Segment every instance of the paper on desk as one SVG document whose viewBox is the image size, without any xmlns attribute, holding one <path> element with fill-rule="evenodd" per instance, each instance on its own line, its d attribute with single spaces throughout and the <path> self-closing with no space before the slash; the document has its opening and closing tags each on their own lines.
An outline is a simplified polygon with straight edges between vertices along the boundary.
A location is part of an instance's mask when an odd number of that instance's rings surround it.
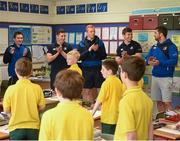
<svg viewBox="0 0 180 141">
<path fill-rule="evenodd" d="M 155 130 L 166 132 L 172 134 L 180 135 L 180 131 L 171 129 L 164 127 L 160 128 Z"/>
<path fill-rule="evenodd" d="M 50 97 L 46 98 L 46 99 L 54 101 L 59 101 L 58 97 L 56 96 L 52 96 L 54 97 Z"/>
<path fill-rule="evenodd" d="M 93 116 L 94 120 L 95 119 L 101 116 L 101 111 L 96 111 L 94 115 Z M 88 110 L 91 112 L 92 114 L 92 110 Z"/>
<path fill-rule="evenodd" d="M 5 133 L 9 134 L 7 133 L 9 133 L 8 129 L 8 125 L 3 125 L 5 126 L 0 126 L 0 132 Z"/>
</svg>

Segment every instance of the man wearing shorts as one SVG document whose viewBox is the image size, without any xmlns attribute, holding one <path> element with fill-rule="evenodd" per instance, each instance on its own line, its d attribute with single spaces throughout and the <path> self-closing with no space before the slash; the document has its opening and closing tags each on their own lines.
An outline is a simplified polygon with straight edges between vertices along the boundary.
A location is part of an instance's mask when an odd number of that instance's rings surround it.
<svg viewBox="0 0 180 141">
<path fill-rule="evenodd" d="M 103 81 L 103 79 L 102 75 L 100 71 L 101 71 L 102 60 L 106 58 L 107 55 L 105 49 L 104 43 L 98 38 L 100 37 L 95 36 L 95 27 L 92 25 L 87 25 L 86 28 L 87 37 L 79 43 L 78 50 L 80 53 L 81 54 L 80 59 L 82 61 L 80 65 L 81 68 L 83 73 L 83 77 L 85 78 L 85 81 L 83 93 L 83 99 L 88 101 L 90 102 L 94 102 L 97 96 L 97 89 L 100 88 Z"/>
<path fill-rule="evenodd" d="M 171 40 L 166 38 L 167 34 L 167 30 L 165 27 L 161 26 L 160 26 L 156 28 L 154 33 L 154 37 L 157 42 L 157 44 L 153 45 L 148 54 L 146 58 L 146 62 L 147 64 L 152 66 L 153 67 L 152 72 L 152 78 L 151 93 L 151 97 L 156 103 L 157 101 L 157 107 L 159 112 L 164 112 L 168 110 L 172 110 L 172 94 L 171 90 L 172 86 L 173 74 L 175 70 L 175 67 L 178 61 L 178 51 L 176 46 Z"/>
</svg>

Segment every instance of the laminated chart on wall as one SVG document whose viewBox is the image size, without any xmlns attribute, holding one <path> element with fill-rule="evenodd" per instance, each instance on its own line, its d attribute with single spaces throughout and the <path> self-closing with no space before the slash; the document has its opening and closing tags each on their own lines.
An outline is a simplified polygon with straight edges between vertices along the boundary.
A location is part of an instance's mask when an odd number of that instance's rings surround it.
<svg viewBox="0 0 180 141">
<path fill-rule="evenodd" d="M 39 62 L 44 61 L 44 49 L 42 49 L 46 47 L 38 45 L 33 45 L 32 48 L 32 56 L 33 62 Z"/>
<path fill-rule="evenodd" d="M 143 52 L 149 52 L 149 50 L 156 42 L 154 38 L 154 31 L 152 30 L 143 30 L 143 32 L 141 31 L 136 30 L 134 31 L 133 32 L 133 40 L 137 41 L 138 42 L 139 42 L 142 48 Z"/>
<path fill-rule="evenodd" d="M 172 37 L 171 38 L 173 43 L 175 43 L 177 47 L 179 52 L 180 52 L 180 35 L 172 35 Z"/>
<path fill-rule="evenodd" d="M 8 37 L 9 41 L 9 45 L 14 43 L 13 38 L 14 33 L 17 31 L 19 31 L 23 33 L 24 37 L 23 44 L 31 44 L 31 26 L 17 25 L 10 25 L 9 28 Z"/>
<path fill-rule="evenodd" d="M 6 28 L 0 28 L 0 54 L 4 53 L 6 49 L 8 46 L 8 29 Z"/>
<path fill-rule="evenodd" d="M 180 91 L 180 77 L 173 77 L 173 89 L 172 87 L 173 92 L 179 93 Z"/>
<path fill-rule="evenodd" d="M 76 32 L 76 45 L 78 45 L 82 39 L 83 37 L 83 33 L 81 32 Z"/>
<path fill-rule="evenodd" d="M 70 32 L 68 38 L 68 42 L 73 45 L 75 44 L 75 32 Z"/>
<path fill-rule="evenodd" d="M 110 27 L 110 33 L 109 37 L 110 35 L 110 40 L 117 40 L 118 32 L 118 27 Z"/>
<path fill-rule="evenodd" d="M 51 44 L 52 40 L 52 28 L 48 26 L 32 26 L 32 44 Z"/>
</svg>

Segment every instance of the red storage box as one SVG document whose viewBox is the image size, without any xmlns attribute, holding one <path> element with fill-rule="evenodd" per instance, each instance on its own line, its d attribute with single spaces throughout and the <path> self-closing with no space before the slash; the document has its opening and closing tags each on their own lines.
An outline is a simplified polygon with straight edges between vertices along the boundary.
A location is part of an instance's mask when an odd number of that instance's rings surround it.
<svg viewBox="0 0 180 141">
<path fill-rule="evenodd" d="M 158 25 L 158 16 L 156 15 L 145 15 L 143 21 L 143 29 L 146 30 L 154 30 Z"/>
<path fill-rule="evenodd" d="M 143 28 L 143 17 L 141 16 L 130 16 L 129 19 L 129 24 L 131 29 L 136 30 L 142 30 Z"/>
</svg>

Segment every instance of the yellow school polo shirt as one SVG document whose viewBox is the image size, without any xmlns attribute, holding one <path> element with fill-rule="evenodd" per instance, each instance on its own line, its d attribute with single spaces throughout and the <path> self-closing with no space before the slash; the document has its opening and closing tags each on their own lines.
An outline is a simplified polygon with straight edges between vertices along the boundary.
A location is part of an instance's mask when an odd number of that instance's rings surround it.
<svg viewBox="0 0 180 141">
<path fill-rule="evenodd" d="M 141 88 L 143 88 L 144 84 L 144 82 L 143 78 L 138 82 L 138 86 Z M 123 83 L 122 89 L 123 93 L 126 91 L 126 85 Z"/>
<path fill-rule="evenodd" d="M 69 70 L 77 71 L 80 75 L 82 75 L 82 71 L 77 64 L 74 64 L 70 66 Z"/>
<path fill-rule="evenodd" d="M 40 129 L 39 140 L 92 140 L 93 138 L 93 133 L 94 123 L 93 118 L 91 113 L 76 102 L 72 101 L 65 101 L 67 102 L 62 102 L 60 103 L 54 108 L 44 113 L 42 118 L 41 125 Z"/>
<path fill-rule="evenodd" d="M 119 115 L 114 138 L 116 140 L 127 140 L 127 136 L 126 133 L 135 131 L 137 134 L 137 140 L 147 140 L 148 138 L 149 123 L 150 123 L 152 117 L 152 113 L 153 103 L 151 99 L 145 94 L 139 86 L 135 87 L 131 87 L 133 88 L 126 90 L 119 104 Z"/>
<path fill-rule="evenodd" d="M 101 103 L 102 103 L 101 110 L 101 121 L 102 123 L 111 124 L 115 124 L 117 123 L 118 115 L 118 108 L 119 102 L 122 96 L 122 84 L 120 80 L 120 79 L 113 75 L 106 78 L 106 79 L 103 83 L 100 90 L 97 100 Z"/>
<path fill-rule="evenodd" d="M 30 80 L 26 79 L 21 79 L 17 81 L 15 85 L 13 85 L 9 86 L 5 93 L 5 95 L 3 101 L 3 106 L 4 110 L 10 110 L 11 115 L 8 127 L 10 132 L 11 131 L 12 131 L 19 128 L 26 128 L 39 129 L 40 124 L 39 115 L 38 106 L 45 106 L 45 101 L 44 97 L 43 92 L 40 86 L 36 84 L 33 84 Z"/>
</svg>

